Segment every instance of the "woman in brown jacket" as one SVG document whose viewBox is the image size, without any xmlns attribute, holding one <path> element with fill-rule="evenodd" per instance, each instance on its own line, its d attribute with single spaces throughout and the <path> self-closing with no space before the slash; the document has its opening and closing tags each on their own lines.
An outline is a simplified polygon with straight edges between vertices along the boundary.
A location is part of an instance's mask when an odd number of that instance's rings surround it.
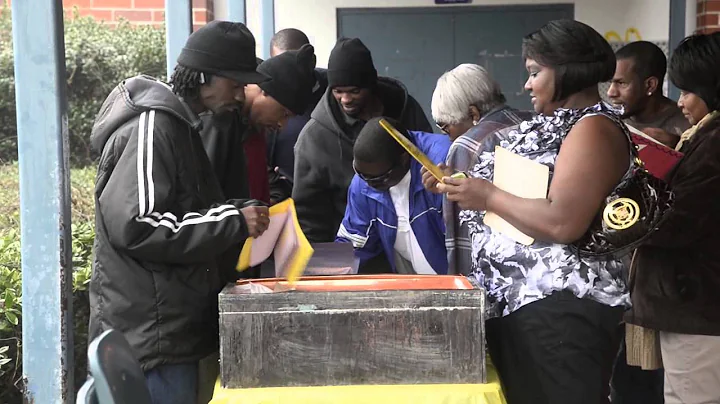
<svg viewBox="0 0 720 404">
<path fill-rule="evenodd" d="M 720 108 L 720 33 L 709 35 L 699 35 L 686 38 L 673 53 L 669 69 L 669 75 L 673 83 L 682 91 L 678 105 L 693 126 L 682 136 L 680 149 L 685 155 L 666 179 L 676 194 L 675 206 L 667 220 L 651 238 L 650 242 L 637 250 L 635 270 L 630 279 L 633 308 L 625 317 L 628 323 L 659 331 L 661 356 L 665 372 L 665 403 L 720 403 L 720 231 L 720 120 L 717 112 Z"/>
</svg>

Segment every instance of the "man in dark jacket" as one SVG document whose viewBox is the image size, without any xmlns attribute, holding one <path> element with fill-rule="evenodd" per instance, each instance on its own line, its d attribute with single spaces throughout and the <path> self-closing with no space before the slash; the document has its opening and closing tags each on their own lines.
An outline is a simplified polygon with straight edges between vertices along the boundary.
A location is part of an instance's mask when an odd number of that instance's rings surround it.
<svg viewBox="0 0 720 404">
<path fill-rule="evenodd" d="M 270 189 L 272 202 L 279 202 L 291 196 L 294 171 L 294 148 L 301 131 L 310 119 L 312 113 L 327 89 L 327 75 L 325 70 L 316 68 L 314 73 L 315 79 L 311 101 L 303 113 L 289 118 L 286 124 L 279 130 L 267 132 L 267 158 L 270 171 Z M 291 28 L 278 31 L 273 37 L 270 46 L 271 56 L 275 57 L 288 51 L 297 50 L 303 46 L 310 43 L 308 38 L 301 30 Z"/>
<path fill-rule="evenodd" d="M 258 72 L 268 76 L 268 80 L 258 85 L 250 85 L 246 87 L 244 104 L 241 110 L 228 114 L 205 114 L 204 120 L 207 124 L 201 133 L 205 147 L 227 198 L 250 197 L 270 202 L 269 180 L 267 174 L 265 139 L 265 133 L 275 131 L 279 127 L 283 130 L 292 124 L 293 120 L 304 115 L 310 106 L 314 107 L 316 102 L 314 90 L 316 86 L 314 48 L 307 44 L 277 54 L 265 61 L 259 60 Z M 260 150 L 262 155 L 251 154 Z M 289 146 L 292 153 L 294 142 Z"/>
<path fill-rule="evenodd" d="M 360 40 L 356 39 L 340 39 L 331 53 L 327 72 L 329 87 L 300 134 L 295 149 L 295 162 L 293 195 L 301 227 L 311 242 L 333 242 L 345 212 L 348 188 L 353 177 L 353 145 L 358 134 L 368 120 L 381 116 L 387 116 L 397 120 L 408 130 L 432 132 L 431 127 L 420 106 L 399 81 L 389 78 L 378 78 L 370 52 Z"/>
<path fill-rule="evenodd" d="M 247 141 L 245 150 L 248 158 L 248 170 L 255 175 L 249 179 L 256 183 L 256 188 L 264 188 L 263 199 L 270 203 L 279 201 L 271 199 L 265 134 L 286 127 L 292 119 L 303 114 L 311 102 L 313 95 L 312 89 L 315 84 L 314 67 L 316 62 L 313 45 L 305 44 L 298 50 L 292 50 L 270 58 L 259 65 L 258 71 L 270 77 L 268 81 L 254 85 L 248 85 L 245 92 L 246 102 L 243 111 L 243 115 L 248 117 L 249 124 L 254 132 L 251 138 Z M 250 142 L 254 143 L 254 151 L 249 148 Z"/>
<path fill-rule="evenodd" d="M 218 113 L 239 108 L 244 98 L 244 85 L 265 80 L 256 70 L 254 43 L 248 30 L 242 24 L 214 21 L 190 35 L 171 80 L 172 87 L 146 76 L 133 77 L 118 85 L 103 103 L 90 136 L 93 147 L 101 153 L 95 188 L 96 218 L 95 257 L 90 288 L 90 340 L 109 329 L 122 331 L 140 362 L 154 403 L 197 403 L 199 391 L 207 387 L 198 382 L 200 360 L 218 350 L 218 323 L 217 296 L 223 285 L 223 269 L 231 269 L 241 246 L 248 236 L 258 236 L 266 230 L 269 223 L 267 208 L 239 200 L 225 200 L 203 147 L 198 131 L 201 124 L 197 114 L 208 110 Z"/>
<path fill-rule="evenodd" d="M 310 119 L 312 113 L 327 89 L 327 74 L 325 69 L 316 68 L 314 73 L 315 81 L 311 100 L 304 113 L 291 117 L 283 128 L 268 137 L 268 149 L 269 163 L 274 164 L 272 168 L 278 167 L 281 174 L 292 181 L 294 168 L 294 146 L 301 130 Z M 301 31 L 293 28 L 289 28 L 276 32 L 271 41 L 271 56 L 276 56 L 288 51 L 297 50 L 303 46 L 310 43 L 308 37 Z"/>
</svg>

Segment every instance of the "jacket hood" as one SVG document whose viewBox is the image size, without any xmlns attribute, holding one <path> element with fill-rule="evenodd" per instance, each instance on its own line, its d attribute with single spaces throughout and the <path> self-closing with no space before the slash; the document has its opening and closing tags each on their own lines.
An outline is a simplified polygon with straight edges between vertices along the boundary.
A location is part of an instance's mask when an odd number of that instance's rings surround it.
<svg viewBox="0 0 720 404">
<path fill-rule="evenodd" d="M 399 81 L 395 79 L 387 77 L 379 77 L 378 80 L 376 90 L 385 105 L 385 115 L 400 121 L 403 121 L 407 106 L 409 96 L 406 87 Z M 348 138 L 344 129 L 346 125 L 344 121 L 343 114 L 339 106 L 332 93 L 332 89 L 328 87 L 323 97 L 311 115 L 318 123 L 343 137 Z M 347 139 L 354 143 L 354 139 Z"/>
<path fill-rule="evenodd" d="M 170 86 L 152 77 L 144 75 L 140 75 L 121 82 L 113 90 L 102 105 L 94 123 L 91 135 L 91 145 L 96 151 L 101 153 L 107 141 L 118 128 L 130 120 L 151 109 L 161 110 L 171 114 L 193 127 L 197 126 L 199 121 L 186 104 L 176 95 L 172 91 Z"/>
</svg>

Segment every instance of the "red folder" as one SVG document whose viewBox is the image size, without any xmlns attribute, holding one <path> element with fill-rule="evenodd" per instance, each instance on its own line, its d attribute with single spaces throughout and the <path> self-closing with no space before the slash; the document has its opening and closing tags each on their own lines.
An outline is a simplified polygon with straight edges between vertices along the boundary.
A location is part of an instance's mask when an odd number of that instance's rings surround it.
<svg viewBox="0 0 720 404">
<path fill-rule="evenodd" d="M 682 157 L 683 154 L 673 149 L 668 147 L 647 135 L 634 127 L 628 126 L 631 133 L 632 140 L 638 147 L 638 151 L 639 157 L 643 162 L 646 168 L 650 173 L 659 178 L 664 179 L 668 173 Z"/>
</svg>

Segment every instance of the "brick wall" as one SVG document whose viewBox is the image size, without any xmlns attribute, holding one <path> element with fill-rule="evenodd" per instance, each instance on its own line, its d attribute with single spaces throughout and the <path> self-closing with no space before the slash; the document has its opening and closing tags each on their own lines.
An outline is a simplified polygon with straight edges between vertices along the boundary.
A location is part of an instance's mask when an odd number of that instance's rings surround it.
<svg viewBox="0 0 720 404">
<path fill-rule="evenodd" d="M 701 33 L 710 33 L 720 31 L 720 0 L 699 0 L 697 3 L 697 23 L 696 32 Z"/>
<path fill-rule="evenodd" d="M 162 25 L 164 22 L 165 0 L 63 0 L 63 5 L 67 12 L 71 12 L 76 6 L 81 16 L 92 16 L 99 20 L 103 20 L 110 24 L 116 24 L 118 20 L 125 19 L 134 24 L 147 24 Z M 213 0 L 192 0 L 194 29 L 196 29 L 214 18 Z"/>
</svg>

